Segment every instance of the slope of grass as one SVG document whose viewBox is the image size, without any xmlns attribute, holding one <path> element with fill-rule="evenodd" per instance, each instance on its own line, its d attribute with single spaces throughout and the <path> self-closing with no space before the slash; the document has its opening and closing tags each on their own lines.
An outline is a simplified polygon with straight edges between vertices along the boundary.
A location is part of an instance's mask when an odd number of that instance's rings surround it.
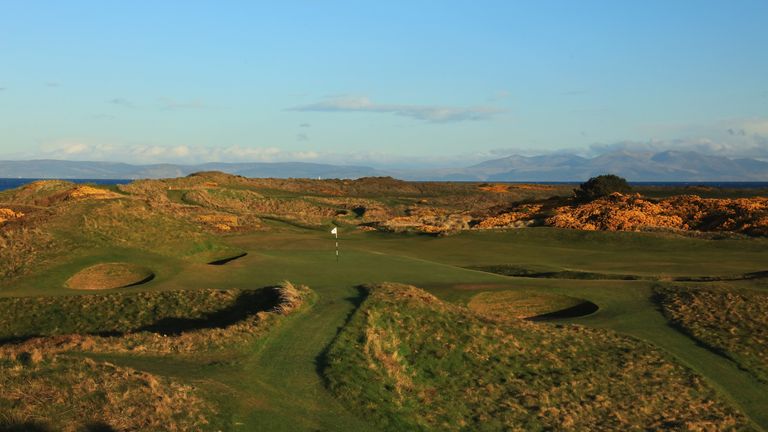
<svg viewBox="0 0 768 432">
<path fill-rule="evenodd" d="M 49 336 L 69 334 L 112 334 L 146 330 L 162 334 L 180 333 L 186 330 L 220 326 L 235 322 L 243 317 L 273 308 L 278 304 L 277 294 L 273 290 L 264 289 L 247 291 L 235 290 L 196 290 L 117 293 L 94 295 L 44 297 L 0 298 L 0 339 L 21 339 L 39 336 Z"/>
<path fill-rule="evenodd" d="M 375 418 L 389 430 L 547 430 L 562 428 L 578 430 L 689 429 L 739 430 L 747 427 L 746 420 L 733 407 L 719 401 L 717 395 L 694 374 L 648 344 L 610 332 L 575 326 L 555 327 L 520 322 L 502 323 L 483 320 L 468 310 L 447 304 L 419 289 L 395 284 L 383 284 L 367 288 L 369 295 L 329 350 L 326 374 L 330 387 L 338 397 L 357 410 Z"/>
<path fill-rule="evenodd" d="M 202 429 L 214 430 L 219 427 L 208 420 L 216 410 L 215 406 L 206 401 L 195 387 L 143 372 L 117 366 L 107 363 L 99 363 L 86 359 L 71 359 L 64 357 L 41 358 L 39 352 L 17 358 L 0 358 L 0 430 L 7 431 L 117 431 L 198 431 Z"/>
<path fill-rule="evenodd" d="M 1 281 L 2 297 L 60 296 L 48 299 L 55 309 L 44 308 L 22 301 L 12 309 L 27 308 L 35 317 L 12 311 L 22 322 L 11 333 L 30 328 L 49 334 L 99 331 L 107 321 L 121 322 L 115 336 L 80 336 L 53 350 L 84 349 L 83 355 L 108 360 L 206 389 L 205 396 L 220 403 L 217 413 L 224 427 L 200 426 L 199 430 L 376 430 L 375 417 L 349 403 L 343 405 L 326 390 L 321 374 L 325 350 L 361 300 L 353 286 L 387 280 L 422 286 L 445 300 L 465 304 L 481 291 L 525 292 L 551 305 L 554 296 L 581 298 L 600 304 L 598 313 L 568 321 L 633 335 L 664 349 L 701 375 L 684 385 L 684 373 L 658 392 L 678 391 L 672 409 L 702 389 L 702 380 L 716 388 L 722 396 L 736 401 L 759 425 L 768 426 L 768 387 L 727 359 L 700 346 L 668 323 L 651 301 L 654 280 L 693 276 L 708 280 L 763 271 L 768 258 L 768 240 L 731 239 L 715 241 L 660 233 L 592 233 L 544 228 L 489 232 L 466 232 L 450 238 L 357 233 L 345 224 L 341 229 L 341 260 L 335 262 L 334 241 L 325 227 L 332 221 L 361 222 L 349 209 L 352 197 L 365 197 L 399 212 L 414 206 L 433 206 L 450 210 L 480 210 L 527 196 L 528 191 L 478 192 L 478 185 L 412 184 L 382 178 L 357 181 L 252 180 L 210 173 L 176 180 L 139 182 L 119 189 L 125 196 L 111 200 L 57 201 L 60 185 L 23 197 L 25 218 L 2 225 L 0 236 L 7 237 L 5 249 L 0 243 L 0 270 L 7 262 L 10 276 Z M 150 268 L 158 275 L 152 282 L 130 289 L 132 294 L 207 290 L 247 291 L 288 279 L 312 286 L 318 300 L 309 308 L 279 317 L 263 310 L 235 322 L 219 321 L 216 328 L 202 328 L 216 314 L 232 306 L 231 299 L 200 308 L 171 298 L 154 319 L 154 302 L 102 304 L 105 313 L 90 307 L 57 308 L 78 293 L 63 288 L 66 280 L 82 268 L 105 262 L 130 262 Z M 551 401 L 565 400 L 563 413 L 548 412 L 529 422 L 566 421 L 565 414 L 580 411 L 554 390 L 570 366 L 590 368 L 581 357 L 554 366 L 553 356 L 533 357 L 520 367 L 533 367 L 539 362 L 545 370 L 515 378 L 538 390 L 540 384 Z M 401 328 L 390 327 L 384 314 L 374 323 L 377 330 L 441 327 L 431 334 L 461 326 L 468 341 L 474 330 L 510 334 L 509 325 L 442 311 L 436 317 L 418 316 L 418 323 L 404 322 Z M 504 399 L 483 362 L 474 358 L 478 381 L 461 383 L 476 392 L 464 411 L 477 408 L 492 429 L 509 413 L 493 404 Z M 637 360 L 638 372 L 650 354 L 645 349 L 615 356 L 610 340 L 586 330 L 556 343 L 542 344 L 537 355 L 573 348 L 575 354 L 593 355 L 584 339 L 601 340 L 607 353 L 597 355 L 597 364 L 609 367 L 616 358 Z M 545 278 L 511 277 L 466 269 L 495 266 L 558 273 Z M 31 340 L 3 351 L 18 353 L 51 350 L 49 342 L 60 343 L 67 335 Z M 200 221 L 202 217 L 236 216 L 239 224 L 225 235 Z M 507 348 L 503 339 L 490 334 L 472 347 L 494 347 L 494 351 L 479 351 L 493 359 Z M 534 330 L 519 341 L 546 341 L 573 330 L 560 329 L 547 336 Z M 650 377 L 651 389 L 670 371 L 662 364 Z M 419 389 L 437 387 L 439 378 L 413 379 Z M 245 253 L 249 254 L 220 267 L 206 264 Z M 423 366 L 417 354 L 402 352 L 401 356 Z M 58 371 L 44 368 L 40 374 L 50 381 Z M 722 423 L 681 425 L 715 429 Z M 448 365 L 446 369 L 465 379 L 469 375 Z M 372 370 L 352 370 L 369 380 Z M 628 368 L 626 380 L 637 378 L 636 369 Z M 614 345 L 636 351 L 636 342 Z M 193 327 L 176 335 L 178 323 Z M 496 373 L 514 367 L 501 361 Z M 636 406 L 619 406 L 634 416 Z M 260 215 L 276 217 L 259 225 Z M 537 413 L 539 408 L 524 406 L 525 412 Z M 479 425 L 480 420 L 469 419 L 467 425 Z M 224 350 L 200 350 L 213 345 Z M 0 193 L 0 202 L 13 195 Z"/>
<path fill-rule="evenodd" d="M 657 298 L 669 320 L 685 332 L 712 349 L 732 359 L 742 367 L 764 383 L 768 383 L 768 292 L 734 288 L 725 286 L 677 286 L 661 286 L 656 288 Z"/>
</svg>

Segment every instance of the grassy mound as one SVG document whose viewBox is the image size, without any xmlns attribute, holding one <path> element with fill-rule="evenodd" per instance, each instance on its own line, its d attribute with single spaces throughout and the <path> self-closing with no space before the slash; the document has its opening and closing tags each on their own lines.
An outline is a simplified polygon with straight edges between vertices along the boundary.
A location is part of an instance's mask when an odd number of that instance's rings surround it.
<svg viewBox="0 0 768 432">
<path fill-rule="evenodd" d="M 248 315 L 273 309 L 278 303 L 277 293 L 270 289 L 244 290 L 191 290 L 105 294 L 101 295 L 89 295 L 44 297 L 0 298 L 0 339 L 21 339 L 38 336 L 49 336 L 69 334 L 109 334 L 126 333 L 145 330 L 163 334 L 176 334 L 200 328 L 220 327 L 235 322 Z"/>
<path fill-rule="evenodd" d="M 165 430 L 184 431 L 215 430 L 208 419 L 215 411 L 215 407 L 201 398 L 200 392 L 196 388 L 143 372 L 119 367 L 106 363 L 96 363 L 89 359 L 69 359 L 62 357 L 44 359 L 35 352 L 15 358 L 0 358 L 0 431 L 113 431 Z"/>
<path fill-rule="evenodd" d="M 760 291 L 746 290 L 738 290 L 726 287 L 711 287 L 668 286 L 656 288 L 657 297 L 667 318 L 678 327 L 705 345 L 730 358 L 764 382 L 768 383 L 768 293 Z"/>
<path fill-rule="evenodd" d="M 736 430 L 746 426 L 744 417 L 728 405 L 719 401 L 716 394 L 689 370 L 671 361 L 658 350 L 645 343 L 604 330 L 589 329 L 577 326 L 559 327 L 525 322 L 491 322 L 466 309 L 447 304 L 417 288 L 392 284 L 366 288 L 369 295 L 329 349 L 325 372 L 330 389 L 344 402 L 362 415 L 376 420 L 388 430 L 663 430 Z"/>
<path fill-rule="evenodd" d="M 299 309 L 313 298 L 313 292 L 304 286 L 296 287 L 287 281 L 279 286 L 255 290 L 206 290 L 148 293 L 140 293 L 133 296 L 90 296 L 68 297 L 69 301 L 54 306 L 46 298 L 26 299 L 25 306 L 33 308 L 35 314 L 50 314 L 54 319 L 37 328 L 38 335 L 30 335 L 29 324 L 0 321 L 0 326 L 6 334 L 5 341 L 22 342 L 0 346 L 0 355 L 36 350 L 47 353 L 68 351 L 125 352 L 155 354 L 188 353 L 217 349 L 237 347 L 268 331 L 280 318 Z M 63 322 L 59 318 L 71 313 L 69 321 Z M 11 308 L 21 306 L 18 302 L 11 302 L 7 307 Z"/>
<path fill-rule="evenodd" d="M 584 300 L 561 295 L 507 290 L 503 291 L 483 292 L 472 297 L 468 304 L 469 309 L 477 313 L 492 319 L 500 320 L 529 318 L 572 308 L 584 303 Z"/>
<path fill-rule="evenodd" d="M 150 270 L 144 267 L 127 263 L 105 263 L 88 267 L 80 271 L 74 275 L 66 282 L 66 286 L 71 289 L 90 290 L 101 290 L 128 287 L 144 283 L 154 278 L 154 273 Z"/>
</svg>

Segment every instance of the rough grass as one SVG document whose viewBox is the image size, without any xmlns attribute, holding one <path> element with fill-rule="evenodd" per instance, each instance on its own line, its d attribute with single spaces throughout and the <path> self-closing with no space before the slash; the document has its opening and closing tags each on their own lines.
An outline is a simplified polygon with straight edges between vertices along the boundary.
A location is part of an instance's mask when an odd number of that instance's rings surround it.
<svg viewBox="0 0 768 432">
<path fill-rule="evenodd" d="M 496 322 L 483 319 L 469 310 L 444 303 L 417 288 L 392 283 L 366 288 L 369 295 L 329 349 L 325 374 L 330 389 L 353 410 L 376 421 L 388 430 L 701 430 L 738 430 L 747 428 L 745 418 L 718 397 L 700 378 L 648 344 L 607 331 L 574 326 L 560 327 L 523 322 Z"/>
<path fill-rule="evenodd" d="M 58 245 L 51 234 L 41 229 L 6 225 L 8 226 L 0 227 L 0 282 L 24 275 L 33 269 L 35 264 L 49 251 Z"/>
<path fill-rule="evenodd" d="M 37 350 L 45 353 L 71 351 L 114 352 L 129 352 L 137 354 L 186 354 L 217 349 L 234 349 L 265 333 L 284 316 L 295 311 L 314 298 L 312 291 L 303 286 L 296 287 L 287 281 L 276 287 L 248 291 L 234 290 L 221 291 L 207 290 L 149 293 L 138 298 L 105 296 L 95 306 L 89 298 L 98 296 L 80 296 L 86 300 L 80 302 L 82 310 L 99 316 L 102 322 L 92 320 L 81 322 L 87 318 L 73 315 L 75 323 L 67 325 L 49 324 L 44 337 L 27 338 L 15 336 L 26 341 L 0 347 L 0 353 L 18 353 Z M 115 308 L 115 312 L 103 312 L 93 311 L 98 306 Z M 121 314 L 121 324 L 116 325 L 106 318 Z M 67 304 L 67 311 L 72 311 L 78 307 L 77 301 Z M 138 314 L 133 312 L 139 303 Z M 65 312 L 58 308 L 57 315 Z M 127 308 L 128 314 L 120 313 Z"/>
<path fill-rule="evenodd" d="M 118 200 L 99 203 L 93 207 L 78 211 L 73 210 L 72 214 L 78 214 L 83 231 L 91 241 L 152 251 L 166 256 L 179 257 L 200 262 L 208 262 L 242 252 L 219 242 L 215 236 L 204 232 L 195 224 L 186 220 L 186 214 L 180 208 L 177 212 L 162 208 L 154 208 L 150 205 L 134 200 Z"/>
<path fill-rule="evenodd" d="M 12 358 L 6 357 L 0 359 L 0 430 L 22 431 L 63 431 L 67 432 L 104 430 L 115 431 L 186 431 L 215 430 L 215 425 L 210 424 L 208 419 L 217 408 L 204 400 L 198 389 L 147 373 L 120 367 L 107 363 L 97 363 L 89 359 L 71 359 L 61 356 L 46 358 L 35 352 Z"/>
<path fill-rule="evenodd" d="M 0 298 L 0 339 L 26 338 L 36 336 L 50 336 L 68 334 L 95 334 L 124 333 L 146 329 L 162 333 L 178 333 L 180 329 L 211 326 L 217 322 L 225 322 L 231 317 L 243 316 L 252 313 L 269 310 L 276 305 L 275 293 L 268 289 L 256 290 L 218 290 L 203 289 L 193 290 L 113 293 L 109 294 L 43 297 Z"/>
<path fill-rule="evenodd" d="M 566 296 L 554 294 L 507 290 L 503 291 L 482 292 L 472 297 L 467 305 L 470 310 L 489 318 L 499 320 L 522 319 L 567 309 L 582 304 L 584 300 Z"/>
<path fill-rule="evenodd" d="M 154 277 L 153 272 L 145 267 L 127 263 L 104 263 L 88 267 L 80 271 L 74 275 L 66 282 L 66 286 L 71 289 L 90 290 L 101 290 L 127 287 L 143 283 Z"/>
<path fill-rule="evenodd" d="M 742 367 L 750 372 L 761 381 L 768 383 L 768 292 L 719 286 L 703 287 L 675 286 L 660 286 L 656 288 L 657 298 L 662 306 L 664 313 L 670 321 L 685 332 L 712 349 L 732 359 Z"/>
</svg>

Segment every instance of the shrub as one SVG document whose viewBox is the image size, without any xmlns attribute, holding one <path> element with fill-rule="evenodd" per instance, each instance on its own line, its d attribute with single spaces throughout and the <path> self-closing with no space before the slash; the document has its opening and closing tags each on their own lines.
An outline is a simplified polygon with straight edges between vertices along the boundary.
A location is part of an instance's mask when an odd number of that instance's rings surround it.
<svg viewBox="0 0 768 432">
<path fill-rule="evenodd" d="M 616 192 L 625 194 L 631 192 L 631 188 L 625 179 L 616 175 L 609 174 L 590 178 L 587 182 L 581 184 L 579 188 L 574 190 L 577 200 L 582 202 L 591 201 L 595 199 L 609 195 Z"/>
</svg>

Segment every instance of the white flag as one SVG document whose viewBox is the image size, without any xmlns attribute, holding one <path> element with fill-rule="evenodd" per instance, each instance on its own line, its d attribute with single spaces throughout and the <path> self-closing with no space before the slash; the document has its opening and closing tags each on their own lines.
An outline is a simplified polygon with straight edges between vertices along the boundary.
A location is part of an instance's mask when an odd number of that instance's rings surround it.
<svg viewBox="0 0 768 432">
<path fill-rule="evenodd" d="M 338 230 L 337 227 L 334 227 L 331 231 L 332 234 L 336 235 L 338 234 Z"/>
</svg>

